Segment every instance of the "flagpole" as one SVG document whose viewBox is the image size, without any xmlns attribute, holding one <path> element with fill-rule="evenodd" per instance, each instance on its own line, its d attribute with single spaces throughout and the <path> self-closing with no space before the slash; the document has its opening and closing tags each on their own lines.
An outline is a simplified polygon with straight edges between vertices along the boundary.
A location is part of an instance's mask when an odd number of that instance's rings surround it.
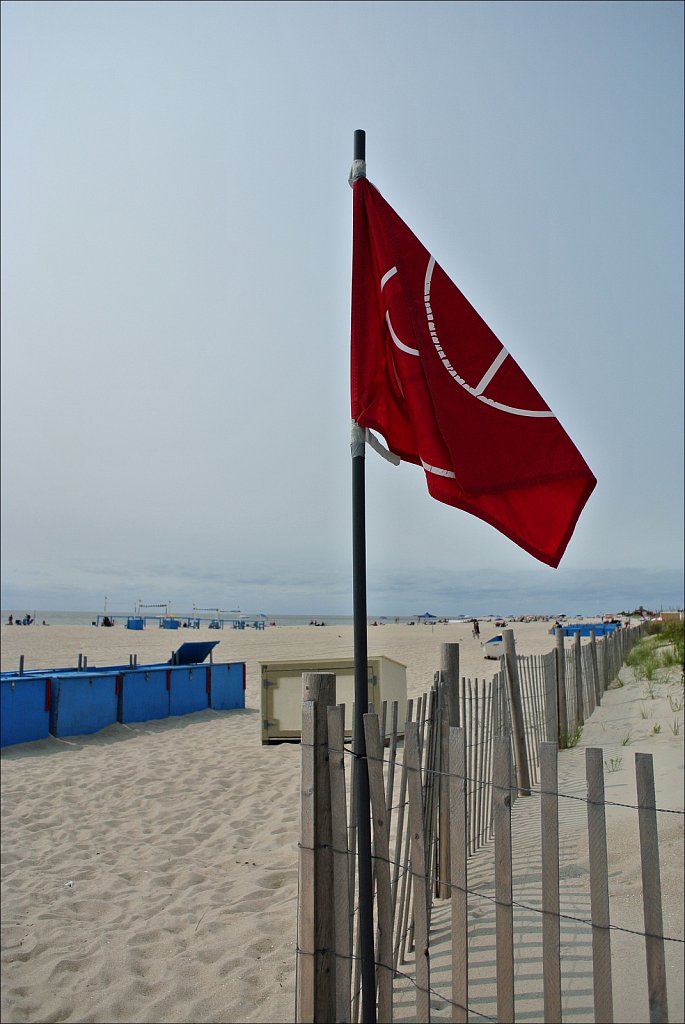
<svg viewBox="0 0 685 1024">
<path fill-rule="evenodd" d="M 362 994 L 362 1024 L 376 1024 L 376 995 L 373 914 L 373 894 L 369 782 L 363 716 L 368 708 L 368 660 L 367 637 L 366 569 L 365 494 L 365 443 L 362 431 L 353 429 L 351 448 L 352 462 L 353 575 L 353 615 L 355 700 L 354 723 L 354 750 L 357 775 L 357 802 L 356 817 L 358 845 L 359 923 Z M 365 175 L 365 130 L 354 130 L 354 142 L 352 179 Z"/>
</svg>

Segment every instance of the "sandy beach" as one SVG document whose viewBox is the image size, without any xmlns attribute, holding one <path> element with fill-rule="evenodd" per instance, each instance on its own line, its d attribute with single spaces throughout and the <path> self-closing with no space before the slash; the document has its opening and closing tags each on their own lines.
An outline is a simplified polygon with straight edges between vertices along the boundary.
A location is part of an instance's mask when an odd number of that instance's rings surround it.
<svg viewBox="0 0 685 1024">
<path fill-rule="evenodd" d="M 127 663 L 134 653 L 139 664 L 166 661 L 183 640 L 219 639 L 214 662 L 244 662 L 248 671 L 245 711 L 203 711 L 181 718 L 111 727 L 95 735 L 45 740 L 2 750 L 2 1019 L 7 1022 L 273 1022 L 294 1020 L 300 752 L 298 744 L 260 744 L 260 661 L 352 656 L 352 627 L 268 627 L 264 630 L 129 630 L 68 626 L 2 627 L 2 670 L 15 669 L 24 654 L 26 669 L 74 665 L 82 654 L 91 666 Z M 683 810 L 683 735 L 668 727 L 675 718 L 663 687 L 651 699 L 637 680 L 628 679 L 622 688 L 608 692 L 569 759 L 580 757 L 584 745 L 603 746 L 607 758 L 623 758 L 624 767 L 607 776 L 607 797 L 634 803 L 633 754 L 643 750 L 655 754 L 658 807 Z M 429 689 L 443 642 L 459 642 L 461 675 L 485 679 L 495 670 L 466 624 L 386 625 L 369 628 L 369 653 L 390 657 L 406 665 L 408 696 L 415 697 Z M 667 934 L 682 936 L 682 815 L 665 825 L 663 876 Z M 634 923 L 639 889 L 639 851 L 620 837 L 634 826 L 615 814 L 616 832 L 610 842 L 610 878 Z M 554 646 L 550 622 L 512 623 L 519 654 L 547 653 Z M 672 1021 L 682 1017 L 682 993 L 669 991 Z M 497 632 L 493 624 L 481 620 L 481 641 Z M 630 952 L 644 970 L 644 951 Z"/>
</svg>

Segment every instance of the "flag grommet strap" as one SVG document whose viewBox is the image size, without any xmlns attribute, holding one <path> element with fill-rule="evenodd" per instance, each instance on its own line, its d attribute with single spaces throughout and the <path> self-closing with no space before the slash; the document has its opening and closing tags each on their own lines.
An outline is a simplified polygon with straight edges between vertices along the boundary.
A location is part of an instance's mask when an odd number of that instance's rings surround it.
<svg viewBox="0 0 685 1024">
<path fill-rule="evenodd" d="M 351 441 L 352 457 L 364 456 L 364 449 L 366 442 L 379 454 L 387 461 L 397 466 L 401 463 L 401 458 L 383 445 L 370 429 L 361 427 L 353 421 L 351 432 Z"/>
</svg>

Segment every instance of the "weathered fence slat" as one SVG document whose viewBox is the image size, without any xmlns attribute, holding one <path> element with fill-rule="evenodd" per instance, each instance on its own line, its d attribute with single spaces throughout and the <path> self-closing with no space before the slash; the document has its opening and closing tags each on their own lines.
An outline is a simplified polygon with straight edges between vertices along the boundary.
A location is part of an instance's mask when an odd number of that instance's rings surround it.
<svg viewBox="0 0 685 1024">
<path fill-rule="evenodd" d="M 391 882 L 389 856 L 389 834 L 383 775 L 383 753 L 378 716 L 374 714 L 365 714 L 364 718 L 374 842 L 374 869 L 377 885 L 377 934 L 376 967 L 378 998 L 378 1019 L 392 1024 L 393 994 Z"/>
<path fill-rule="evenodd" d="M 595 697 L 595 706 L 599 705 L 601 701 L 601 695 L 599 671 L 598 667 L 597 644 L 596 635 L 594 630 L 592 630 L 590 640 L 591 661 L 592 675 L 592 681 Z"/>
<path fill-rule="evenodd" d="M 419 762 L 421 778 L 421 784 L 424 836 L 424 844 L 426 879 L 426 885 L 430 888 L 430 881 L 431 874 L 430 859 L 432 851 L 431 838 L 429 834 L 430 794 L 433 777 L 431 769 L 432 764 L 431 743 L 431 725 L 433 718 L 433 706 L 434 694 L 432 690 L 428 693 L 423 693 L 421 712 L 421 727 L 419 731 Z M 408 930 L 406 928 L 405 946 L 410 952 L 414 952 L 414 914 L 412 909 Z M 414 904 L 414 888 L 410 886 L 410 894 L 409 904 L 412 908 Z M 429 894 L 428 901 L 428 907 L 432 906 L 432 901 Z M 430 931 L 430 910 L 427 924 Z"/>
<path fill-rule="evenodd" d="M 537 778 L 539 782 L 539 770 L 540 748 L 541 743 L 547 740 L 546 732 L 545 711 L 544 697 L 545 691 L 545 682 L 544 675 L 543 660 L 541 656 L 536 656 L 534 660 L 535 667 L 534 672 L 535 683 L 534 694 L 536 711 L 537 729 L 537 745 L 536 758 Z"/>
<path fill-rule="evenodd" d="M 644 919 L 650 1024 L 668 1024 L 668 1009 L 665 962 L 657 821 L 654 782 L 653 759 L 651 754 L 635 753 L 640 845 L 641 852 Z"/>
<path fill-rule="evenodd" d="M 438 701 L 440 724 L 440 731 L 439 735 L 441 772 L 438 779 L 439 799 L 438 828 L 437 899 L 448 899 L 450 895 L 450 849 L 450 817 L 449 788 L 446 770 L 449 753 L 449 710 L 447 685 L 441 670 L 438 676 Z"/>
<path fill-rule="evenodd" d="M 430 887 L 427 883 L 423 801 L 421 782 L 417 723 L 407 723 L 405 742 L 405 755 L 408 771 L 409 817 L 415 930 L 416 1018 L 417 1024 L 427 1024 L 430 1020 L 430 1009 L 429 990 L 430 986 L 428 916 L 428 902 Z"/>
<path fill-rule="evenodd" d="M 545 725 L 545 738 L 547 742 L 555 742 L 558 746 L 559 738 L 558 695 L 556 681 L 556 651 L 552 652 L 543 658 Z"/>
<path fill-rule="evenodd" d="M 496 934 L 497 1014 L 498 1021 L 514 1022 L 513 921 L 512 890 L 511 795 L 511 757 L 509 737 L 496 737 L 494 748 L 494 774 L 495 868 Z"/>
<path fill-rule="evenodd" d="M 473 686 L 471 679 L 467 679 L 467 711 L 468 737 L 466 746 L 467 752 L 467 823 L 469 842 L 468 849 L 471 856 L 475 853 L 475 818 L 474 811 L 475 789 L 475 725 L 476 721 L 474 705 Z"/>
<path fill-rule="evenodd" d="M 526 754 L 531 785 L 536 783 L 536 775 L 537 745 L 535 731 L 536 725 L 533 692 L 531 684 L 531 676 L 533 668 L 528 659 L 524 659 L 517 656 L 517 667 L 520 683 L 523 720 L 523 732 L 525 740 Z"/>
<path fill-rule="evenodd" d="M 518 659 L 527 663 L 528 668 L 529 702 L 531 717 L 531 723 L 530 727 L 532 748 L 530 756 L 531 783 L 536 785 L 539 780 L 540 745 L 544 740 L 544 719 L 541 699 L 542 689 L 539 657 L 533 657 L 526 659 Z"/>
<path fill-rule="evenodd" d="M 477 777 L 477 784 L 478 788 L 477 799 L 476 828 L 476 845 L 478 849 L 483 845 L 485 801 L 485 786 L 487 775 L 487 770 L 485 756 L 486 752 L 485 747 L 487 720 L 487 698 L 488 686 L 485 680 L 481 681 L 482 693 L 480 704 L 480 715 L 478 749 L 479 755 L 479 765 Z"/>
<path fill-rule="evenodd" d="M 451 864 L 451 919 L 453 1023 L 464 1024 L 468 1021 L 468 920 L 466 802 L 466 736 L 464 728 L 451 727 L 450 731 L 449 752 L 450 810 L 451 836 L 450 842 Z"/>
<path fill-rule="evenodd" d="M 610 920 L 604 778 L 603 751 L 599 748 L 586 748 L 586 759 L 588 839 L 591 901 L 593 965 L 593 978 L 595 1021 L 599 1024 L 613 1024 L 613 1012 Z"/>
<path fill-rule="evenodd" d="M 442 762 L 445 766 L 449 759 L 449 728 L 459 725 L 460 718 L 458 694 L 459 688 L 459 643 L 441 643 L 441 670 L 440 674 L 441 702 L 443 719 Z M 449 782 L 441 776 L 441 794 L 444 788 L 446 809 L 440 823 L 440 876 L 442 880 L 441 894 L 445 899 L 450 897 L 450 867 L 451 863 L 450 846 L 451 839 Z"/>
<path fill-rule="evenodd" d="M 504 644 L 504 661 L 510 712 L 512 743 L 515 765 L 518 795 L 530 795 L 530 774 L 528 764 L 525 730 L 525 724 L 521 694 L 521 688 L 513 630 L 506 629 L 502 632 Z"/>
<path fill-rule="evenodd" d="M 392 817 L 394 787 L 397 752 L 398 728 L 398 701 L 394 700 L 391 705 L 391 726 L 389 748 L 387 785 L 386 790 L 386 808 L 388 815 L 388 827 L 390 828 Z"/>
<path fill-rule="evenodd" d="M 490 681 L 490 701 L 489 720 L 490 726 L 487 741 L 486 775 L 487 783 L 487 831 L 486 835 L 489 841 L 494 838 L 493 793 L 492 779 L 494 748 L 494 738 L 497 733 L 496 729 L 497 715 L 497 694 L 495 680 Z"/>
<path fill-rule="evenodd" d="M 558 754 L 556 742 L 543 742 L 540 751 L 542 889 L 543 992 L 544 996 L 544 1018 L 546 1022 L 561 1022 L 561 1001 L 559 862 L 558 785 Z"/>
<path fill-rule="evenodd" d="M 407 852 L 403 863 L 403 843 L 405 836 L 404 820 L 405 816 L 407 777 L 406 759 L 403 757 L 400 779 L 399 805 L 395 847 L 394 868 L 391 893 L 392 893 L 393 922 L 395 935 L 393 965 L 397 969 L 402 936 L 402 926 L 408 878 L 408 840 L 405 848 Z M 413 699 L 409 698 L 407 702 L 405 729 L 406 734 L 406 722 L 411 721 L 413 712 Z M 403 868 L 401 889 L 399 883 L 399 874 L 401 866 Z M 400 889 L 400 895 L 398 901 L 398 889 Z"/>
<path fill-rule="evenodd" d="M 316 763 L 315 774 L 315 806 L 314 829 L 315 864 L 315 932 L 316 1020 L 331 1019 L 335 1013 L 335 975 L 333 900 L 333 873 L 331 799 L 328 766 L 328 744 L 327 707 L 335 704 L 336 682 L 334 673 L 303 673 L 303 701 L 313 700 L 315 704 L 316 726 L 314 754 Z"/>
<path fill-rule="evenodd" d="M 334 925 L 336 960 L 336 1024 L 348 1024 L 351 1020 L 352 916 L 350 900 L 349 875 L 349 854 L 348 849 L 344 751 L 344 706 L 328 707 L 329 770 L 331 798 L 334 901 Z"/>
<path fill-rule="evenodd" d="M 583 682 L 582 667 L 581 640 L 580 632 L 578 630 L 574 635 L 574 675 L 576 702 L 576 728 L 582 727 L 585 721 L 584 708 Z"/>
<path fill-rule="evenodd" d="M 567 740 L 567 745 L 576 728 L 577 712 L 576 692 L 575 683 L 575 665 L 574 648 L 569 648 L 564 651 L 566 694 L 568 727 Z"/>
<path fill-rule="evenodd" d="M 405 877 L 408 881 L 403 916 L 401 924 L 401 948 L 400 959 L 403 964 L 406 960 L 407 951 L 413 949 L 413 934 L 414 924 L 411 912 L 413 901 L 413 885 L 409 883 L 409 867 L 411 860 L 411 845 L 410 841 L 411 829 L 411 824 L 408 818 L 407 827 L 407 844 L 405 858 Z M 417 729 L 419 760 L 419 775 L 421 787 L 421 765 L 423 753 L 427 702 L 427 694 L 424 693 L 418 700 L 417 707 Z M 405 764 L 406 762 L 406 734 L 405 736 Z"/>
<path fill-rule="evenodd" d="M 557 693 L 557 699 L 558 721 L 557 725 L 558 743 L 560 749 L 566 748 L 569 728 L 568 723 L 568 714 L 566 694 L 566 666 L 563 629 L 557 628 L 555 632 L 555 658 Z"/>
<path fill-rule="evenodd" d="M 434 880 L 435 889 L 437 893 L 437 852 L 436 845 L 437 833 L 440 768 L 440 729 L 437 686 L 433 686 L 430 693 L 430 712 L 428 722 L 428 741 L 425 748 L 426 755 L 424 780 L 425 802 L 427 877 Z M 430 923 L 433 900 L 428 901 L 428 915 Z"/>
</svg>

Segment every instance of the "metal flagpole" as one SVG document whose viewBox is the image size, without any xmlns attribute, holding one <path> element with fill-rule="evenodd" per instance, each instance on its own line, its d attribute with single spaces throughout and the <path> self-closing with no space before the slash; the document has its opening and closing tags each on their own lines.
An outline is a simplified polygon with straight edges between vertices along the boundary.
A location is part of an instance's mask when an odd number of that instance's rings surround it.
<svg viewBox="0 0 685 1024">
<path fill-rule="evenodd" d="M 376 991 L 374 955 L 373 896 L 369 781 L 363 718 L 368 709 L 368 661 L 367 638 L 366 570 L 365 501 L 365 447 L 364 432 L 354 425 L 351 445 L 352 465 L 353 573 L 353 608 L 355 703 L 354 725 L 355 745 L 354 750 L 357 775 L 357 810 L 356 817 L 358 845 L 359 919 L 362 995 L 362 1024 L 376 1024 Z M 351 180 L 365 175 L 365 131 L 355 129 L 353 163 Z"/>
</svg>

